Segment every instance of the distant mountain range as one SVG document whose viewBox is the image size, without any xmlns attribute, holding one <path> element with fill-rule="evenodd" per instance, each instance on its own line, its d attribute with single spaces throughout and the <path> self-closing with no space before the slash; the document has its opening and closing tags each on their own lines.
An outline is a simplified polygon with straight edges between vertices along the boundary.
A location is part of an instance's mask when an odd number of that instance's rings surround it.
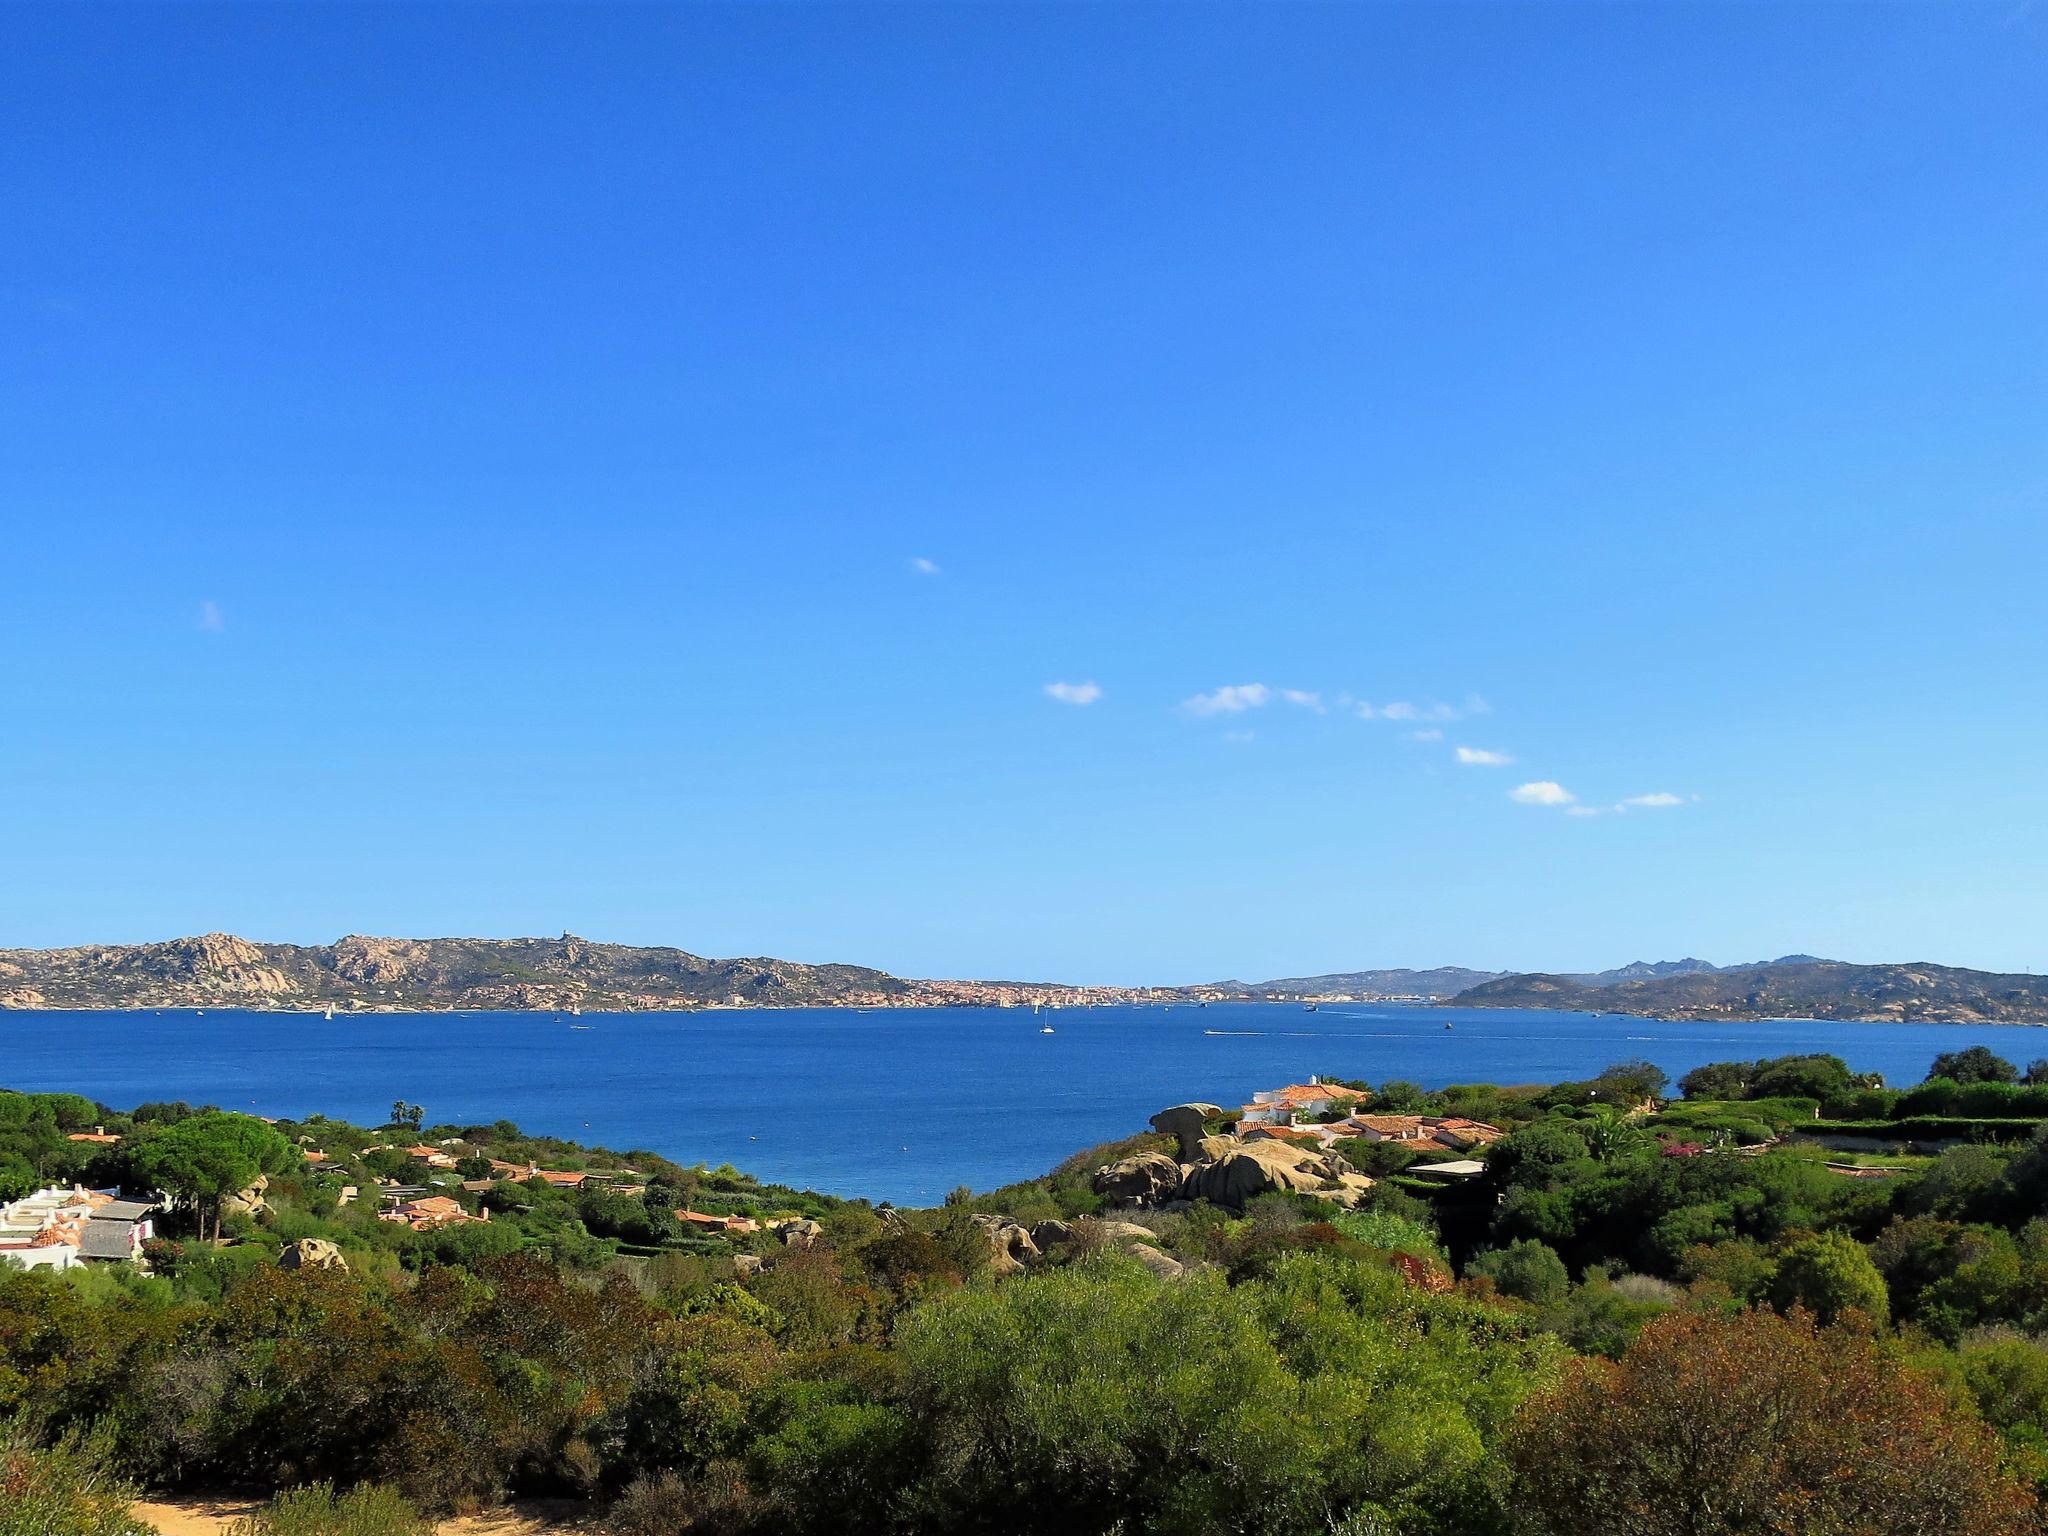
<svg viewBox="0 0 2048 1536">
<path fill-rule="evenodd" d="M 1206 995 L 1295 998 L 1354 996 L 1451 998 L 1488 983 L 1513 979 L 1515 973 L 1447 966 L 1424 970 L 1398 968 L 1331 973 L 1253 983 L 1229 981 L 1188 989 Z M 1607 987 L 1621 983 L 1682 975 L 1746 971 L 1765 966 L 1822 963 L 1815 956 L 1791 955 L 1775 960 L 1721 967 L 1697 958 L 1652 962 L 1639 961 L 1598 973 L 1567 973 L 1561 978 L 1590 987 Z"/>
<path fill-rule="evenodd" d="M 673 948 L 605 944 L 579 938 L 409 939 L 350 936 L 330 945 L 266 944 L 220 933 L 139 945 L 94 945 L 48 950 L 0 950 L 0 1009 L 253 1007 L 303 1011 L 456 1009 L 533 1011 L 690 1009 L 711 1007 L 1008 1005 L 1334 998 L 1431 998 L 1463 1007 L 1570 1009 L 1675 1018 L 1757 1019 L 1774 1017 L 1979 1022 L 2048 1022 L 2048 980 L 1929 965 L 1853 965 L 1802 955 L 1722 967 L 1695 958 L 1634 963 L 1594 974 L 1504 973 L 1456 967 L 1374 969 L 1283 979 L 1156 988 L 1076 987 L 1051 983 L 906 979 L 860 965 L 800 963 L 769 958 L 711 959 Z"/>
<path fill-rule="evenodd" d="M 1480 983 L 1451 999 L 1455 1006 L 1560 1009 L 1623 1013 L 1663 1018 L 1750 1020 L 1781 1017 L 1876 1021 L 2048 1023 L 2048 978 L 1985 972 L 1921 963 L 1860 965 L 1797 956 L 1742 966 L 1667 971 L 1611 981 L 1540 973 L 1506 976 Z"/>
<path fill-rule="evenodd" d="M 1446 997 L 1508 974 L 1457 967 L 1439 967 L 1425 970 L 1397 968 L 1355 971 L 1250 983 L 1234 980 L 1181 989 L 1212 998 L 1315 997 L 1340 995 L 1394 997 Z"/>
</svg>

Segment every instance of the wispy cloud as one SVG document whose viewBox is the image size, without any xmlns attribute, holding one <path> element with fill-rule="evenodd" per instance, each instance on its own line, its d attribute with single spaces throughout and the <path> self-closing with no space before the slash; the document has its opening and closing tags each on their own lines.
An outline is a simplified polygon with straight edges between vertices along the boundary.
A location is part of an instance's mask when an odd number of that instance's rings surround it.
<svg viewBox="0 0 2048 1536">
<path fill-rule="evenodd" d="M 1556 781 L 1540 780 L 1522 784 L 1509 792 L 1509 799 L 1521 804 L 1550 807 L 1569 806 L 1575 803 L 1576 797 Z"/>
<path fill-rule="evenodd" d="M 1193 715 L 1204 717 L 1226 714 L 1238 714 L 1250 709 L 1261 708 L 1272 698 L 1272 690 L 1261 682 L 1242 685 L 1224 685 L 1209 693 L 1196 695 L 1183 702 L 1181 708 Z"/>
<path fill-rule="evenodd" d="M 1090 705 L 1102 698 L 1102 690 L 1098 684 L 1092 681 L 1076 683 L 1057 681 L 1045 685 L 1044 692 L 1050 698 L 1069 705 L 1082 706 Z"/>
<path fill-rule="evenodd" d="M 914 573 L 924 576 L 937 576 L 941 574 L 941 568 L 934 560 L 921 556 L 911 558 L 909 562 L 909 567 Z"/>
<path fill-rule="evenodd" d="M 1362 701 L 1356 704 L 1355 711 L 1363 719 L 1381 719 L 1396 722 L 1453 722 L 1472 716 L 1490 713 L 1491 705 L 1477 693 L 1468 696 L 1462 704 L 1454 705 L 1438 701 L 1423 703 L 1399 700 L 1380 705 Z"/>
<path fill-rule="evenodd" d="M 1462 746 L 1455 747 L 1455 757 L 1458 764 L 1470 766 L 1505 766 L 1513 763 L 1514 758 L 1507 753 L 1491 750 Z"/>
<path fill-rule="evenodd" d="M 1327 713 L 1320 692 L 1295 689 L 1281 689 L 1280 695 L 1287 703 L 1319 713 Z"/>
<path fill-rule="evenodd" d="M 1632 810 L 1670 808 L 1686 804 L 1688 798 L 1665 790 L 1627 797 L 1611 805 L 1598 807 L 1575 804 L 1568 807 L 1570 814 L 1581 817 L 1591 817 L 1607 815 L 1623 815 Z"/>
<path fill-rule="evenodd" d="M 201 603 L 196 627 L 203 633 L 222 633 L 226 626 L 225 617 L 218 603 L 212 600 L 206 600 Z"/>
</svg>

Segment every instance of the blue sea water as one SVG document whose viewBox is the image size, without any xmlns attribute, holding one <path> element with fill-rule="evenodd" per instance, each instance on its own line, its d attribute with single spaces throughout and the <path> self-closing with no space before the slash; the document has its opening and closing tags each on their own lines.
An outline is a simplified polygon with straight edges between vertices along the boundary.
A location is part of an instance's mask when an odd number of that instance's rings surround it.
<svg viewBox="0 0 2048 1536">
<path fill-rule="evenodd" d="M 762 1010 L 585 1015 L 450 1013 L 337 1017 L 215 1010 L 0 1013 L 0 1087 L 75 1091 L 116 1107 L 177 1098 L 288 1118 L 319 1112 L 379 1124 L 397 1097 L 422 1104 L 433 1124 L 515 1120 L 525 1129 L 624 1150 L 648 1148 L 685 1162 L 730 1163 L 773 1181 L 906 1204 L 930 1204 L 961 1183 L 983 1190 L 1043 1173 L 1075 1150 L 1140 1131 L 1155 1110 L 1190 1098 L 1239 1105 L 1254 1091 L 1319 1074 L 1371 1080 L 1541 1082 L 1589 1076 L 1616 1059 L 1645 1057 L 1675 1076 L 1706 1061 L 1828 1050 L 1896 1084 L 1920 1080 L 1934 1054 L 1980 1042 L 2021 1063 L 2048 1050 L 2042 1029 L 1797 1021 L 1678 1023 L 1579 1013 L 1326 1005 L 1313 1014 L 1292 1003 L 1078 1009 Z"/>
</svg>

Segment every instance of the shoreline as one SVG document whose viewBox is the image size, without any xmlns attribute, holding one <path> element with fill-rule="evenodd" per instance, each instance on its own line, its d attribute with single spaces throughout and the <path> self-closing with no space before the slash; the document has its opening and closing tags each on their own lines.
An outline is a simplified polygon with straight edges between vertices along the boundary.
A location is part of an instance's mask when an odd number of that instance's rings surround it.
<svg viewBox="0 0 2048 1536">
<path fill-rule="evenodd" d="M 1085 1013 L 1099 1009 L 1160 1010 L 1256 1005 L 1291 1006 L 1302 1000 L 1287 998 L 1233 998 L 1229 999 L 1049 1004 L 968 1002 L 687 1004 L 665 1007 L 591 1009 L 377 1005 L 341 1008 L 329 1020 L 324 1008 L 264 1007 L 235 1002 L 140 1004 L 68 1004 L 28 1007 L 0 1004 L 0 1018 L 78 1014 L 204 1014 L 210 1012 L 337 1022 L 350 1018 L 407 1017 L 629 1018 L 649 1015 L 763 1013 L 921 1013 L 965 1010 L 1036 1014 L 1042 1010 Z M 1904 1025 L 1999 1029 L 2048 1028 L 2048 1015 L 2038 1019 L 1999 1019 L 1901 1016 L 1894 1014 L 1832 1015 L 1684 1013 L 1651 1014 L 1613 1010 L 1419 1001 L 1318 1000 L 1318 1007 L 1461 1009 L 1480 1015 L 1548 1014 L 1636 1020 L 1644 1023 L 1729 1024 Z"/>
</svg>

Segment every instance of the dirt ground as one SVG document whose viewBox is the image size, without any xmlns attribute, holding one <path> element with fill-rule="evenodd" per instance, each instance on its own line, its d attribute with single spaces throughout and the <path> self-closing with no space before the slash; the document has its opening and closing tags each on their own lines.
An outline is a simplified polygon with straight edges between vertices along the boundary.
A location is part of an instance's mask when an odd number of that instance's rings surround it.
<svg viewBox="0 0 2048 1536">
<path fill-rule="evenodd" d="M 530 1504 L 446 1521 L 437 1526 L 439 1536 L 569 1536 L 569 1532 L 595 1536 L 595 1527 L 578 1519 L 578 1508 L 572 1505 Z M 235 1499 L 182 1498 L 165 1501 L 143 1501 L 134 1506 L 137 1516 L 153 1525 L 161 1536 L 222 1536 L 231 1522 L 261 1506 L 255 1503 Z"/>
</svg>

